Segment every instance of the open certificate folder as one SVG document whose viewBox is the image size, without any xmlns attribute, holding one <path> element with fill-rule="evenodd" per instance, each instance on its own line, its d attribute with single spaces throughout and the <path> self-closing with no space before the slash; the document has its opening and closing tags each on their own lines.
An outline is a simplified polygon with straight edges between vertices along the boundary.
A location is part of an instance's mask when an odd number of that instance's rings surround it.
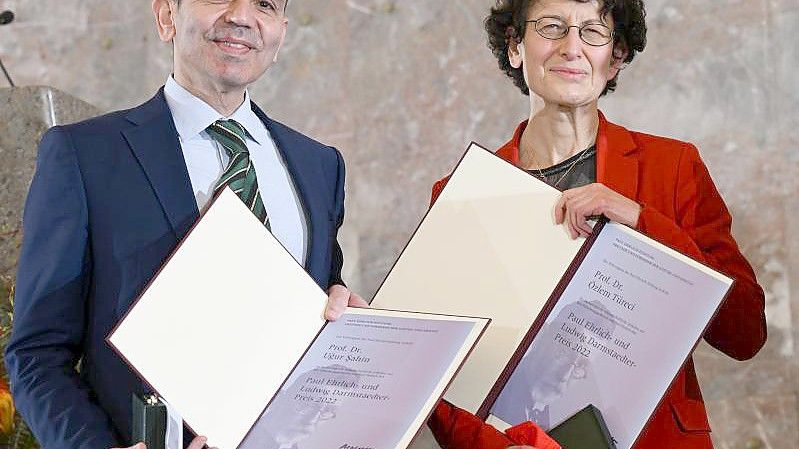
<svg viewBox="0 0 799 449">
<path fill-rule="evenodd" d="M 551 216 L 561 192 L 473 143 L 375 296 L 373 306 L 491 317 L 493 322 L 447 393 L 446 399 L 502 428 L 532 419 L 547 431 L 592 403 L 600 410 L 619 449 L 630 449 L 731 288 L 733 280 L 628 227 L 601 219 L 588 240 L 572 241 Z"/>
<path fill-rule="evenodd" d="M 564 277 L 547 305 L 510 361 L 478 413 L 482 417 L 490 413 L 493 422 L 512 424 L 532 420 L 545 429 L 551 429 L 590 404 L 601 410 L 609 432 L 619 449 L 630 449 L 633 445 L 680 369 L 696 345 L 732 285 L 731 279 L 625 226 L 611 222 L 600 222 Z"/>
<path fill-rule="evenodd" d="M 300 449 L 339 447 L 406 448 L 410 443 L 488 324 L 488 319 L 369 309 L 349 309 L 337 322 L 327 323 L 322 316 L 328 298 L 304 270 L 228 188 L 218 196 L 111 334 L 107 340 L 159 396 L 177 410 L 195 433 L 207 436 L 209 445 L 222 449 L 290 447 Z"/>
</svg>

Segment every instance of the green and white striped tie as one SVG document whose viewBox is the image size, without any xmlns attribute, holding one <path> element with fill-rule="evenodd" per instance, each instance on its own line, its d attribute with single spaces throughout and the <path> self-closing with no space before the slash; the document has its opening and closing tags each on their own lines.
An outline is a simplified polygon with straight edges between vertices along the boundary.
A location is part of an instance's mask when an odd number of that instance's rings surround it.
<svg viewBox="0 0 799 449">
<path fill-rule="evenodd" d="M 225 149 L 229 158 L 229 163 L 216 185 L 215 193 L 227 186 L 233 190 L 250 209 L 259 220 L 271 231 L 268 216 L 261 197 L 255 170 L 251 161 L 245 140 L 249 134 L 243 126 L 234 120 L 218 120 L 206 129 L 207 133 Z"/>
</svg>

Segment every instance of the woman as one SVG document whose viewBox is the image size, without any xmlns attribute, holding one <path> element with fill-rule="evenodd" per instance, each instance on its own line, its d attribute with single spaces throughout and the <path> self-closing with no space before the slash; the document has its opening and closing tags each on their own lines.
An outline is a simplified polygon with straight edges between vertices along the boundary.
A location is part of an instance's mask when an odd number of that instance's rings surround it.
<svg viewBox="0 0 799 449">
<path fill-rule="evenodd" d="M 704 337 L 713 347 L 738 360 L 750 359 L 766 341 L 763 291 L 730 233 L 731 218 L 693 144 L 634 132 L 607 121 L 598 109 L 598 98 L 615 89 L 619 72 L 646 44 L 643 0 L 500 0 L 486 21 L 489 44 L 502 69 L 526 96 L 531 91 L 543 101 L 543 108 L 530 98 L 530 118 L 519 125 L 510 141 L 498 150 L 497 154 L 564 191 L 554 210 L 557 223 L 564 225 L 573 238 L 590 234 L 587 218 L 602 214 L 613 220 L 629 226 L 735 278 L 735 285 Z M 712 448 L 707 417 L 692 362 L 689 358 L 638 440 L 635 449 L 664 448 Z M 502 434 L 471 415 L 446 403 L 440 404 L 429 424 L 443 448 L 506 447 L 513 444 L 536 444 L 536 427 L 528 422 Z M 434 201 L 446 182 L 446 178 L 433 186 Z"/>
</svg>

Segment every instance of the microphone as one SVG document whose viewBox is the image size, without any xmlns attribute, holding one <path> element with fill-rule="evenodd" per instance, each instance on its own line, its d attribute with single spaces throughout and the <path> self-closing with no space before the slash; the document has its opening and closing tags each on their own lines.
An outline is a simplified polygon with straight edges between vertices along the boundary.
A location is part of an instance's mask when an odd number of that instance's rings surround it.
<svg viewBox="0 0 799 449">
<path fill-rule="evenodd" d="M 13 12 L 9 10 L 7 10 L 0 13 L 0 25 L 5 25 L 9 24 L 14 21 L 15 16 Z"/>
</svg>

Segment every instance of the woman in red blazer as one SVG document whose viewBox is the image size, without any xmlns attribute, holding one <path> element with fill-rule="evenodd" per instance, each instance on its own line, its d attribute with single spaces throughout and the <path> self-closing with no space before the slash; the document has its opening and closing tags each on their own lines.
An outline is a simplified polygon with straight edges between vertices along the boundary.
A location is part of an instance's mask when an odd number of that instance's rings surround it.
<svg viewBox="0 0 799 449">
<path fill-rule="evenodd" d="M 587 236 L 591 231 L 586 218 L 600 214 L 636 229 L 736 279 L 735 285 L 703 338 L 714 347 L 739 361 L 753 357 L 766 341 L 764 294 L 731 234 L 731 217 L 695 147 L 688 143 L 631 131 L 607 121 L 598 109 L 598 98 L 614 90 L 620 69 L 645 47 L 645 29 L 643 0 L 500 0 L 486 20 L 489 44 L 501 67 L 527 96 L 532 90 L 544 103 L 530 100 L 530 118 L 519 125 L 512 139 L 497 151 L 498 155 L 564 191 L 555 211 L 556 223 L 564 225 L 572 237 Z M 688 449 L 712 449 L 709 426 L 692 359 L 688 359 L 635 445 L 635 449 L 675 448 Z M 443 448 L 499 448 L 519 444 L 543 446 L 538 427 L 528 422 L 510 429 L 503 434 L 464 411 L 442 401 L 430 421 L 430 427 Z M 433 187 L 433 202 L 447 182 L 444 178 Z"/>
</svg>

